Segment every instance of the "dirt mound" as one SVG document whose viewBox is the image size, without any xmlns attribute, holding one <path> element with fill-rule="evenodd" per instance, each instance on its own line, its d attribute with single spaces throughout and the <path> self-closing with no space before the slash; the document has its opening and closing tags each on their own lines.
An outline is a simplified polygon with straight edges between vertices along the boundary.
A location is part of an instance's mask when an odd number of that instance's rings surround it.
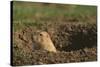
<svg viewBox="0 0 100 67">
<path fill-rule="evenodd" d="M 22 65 L 39 64 L 46 64 L 63 63 L 74 62 L 91 61 L 96 61 L 97 59 L 97 31 L 96 24 L 90 24 L 76 23 L 78 24 L 74 23 L 69 23 L 65 24 L 59 24 L 55 25 L 49 24 L 49 26 L 44 24 L 40 26 L 41 30 L 45 31 L 49 33 L 53 42 L 55 46 L 58 51 L 58 53 L 54 53 L 45 51 L 43 50 L 39 50 L 33 47 L 37 46 L 34 41 L 33 37 L 35 33 L 38 29 L 39 28 L 33 27 L 26 27 L 26 28 L 19 31 L 13 33 L 13 57 L 12 61 L 13 61 L 12 65 Z"/>
<path fill-rule="evenodd" d="M 97 61 L 95 60 L 97 60 L 96 56 L 97 58 L 97 52 L 95 48 L 86 48 L 82 50 L 80 49 L 81 50 L 66 52 L 62 51 L 57 53 L 53 53 L 41 50 L 37 50 L 30 53 L 20 52 L 17 50 L 15 51 L 18 53 L 14 54 L 13 65 L 17 66 L 15 65 L 19 66 L 24 65 L 35 65 L 39 64 L 37 65 L 44 64 L 52 64 L 65 63 L 80 62 Z"/>
<path fill-rule="evenodd" d="M 96 24 L 88 24 L 78 23 L 80 24 L 76 23 L 78 24 L 74 23 L 68 24 L 69 23 L 65 24 L 61 24 L 57 29 L 57 31 L 54 35 L 53 33 L 54 37 L 53 35 L 52 39 L 54 43 L 57 48 L 57 49 L 66 51 L 77 50 L 82 49 L 86 47 L 90 48 L 94 46 L 97 46 L 97 31 Z"/>
</svg>

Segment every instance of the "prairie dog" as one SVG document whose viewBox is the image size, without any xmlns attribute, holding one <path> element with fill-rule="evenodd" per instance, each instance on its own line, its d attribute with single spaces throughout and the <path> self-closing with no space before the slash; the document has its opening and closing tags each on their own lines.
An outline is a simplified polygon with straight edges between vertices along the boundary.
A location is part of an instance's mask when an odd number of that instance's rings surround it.
<svg viewBox="0 0 100 67">
<path fill-rule="evenodd" d="M 38 32 L 34 37 L 33 35 L 34 40 L 40 48 L 41 49 L 42 49 L 52 52 L 56 52 L 56 49 L 48 33 L 44 31 L 40 32 Z"/>
</svg>

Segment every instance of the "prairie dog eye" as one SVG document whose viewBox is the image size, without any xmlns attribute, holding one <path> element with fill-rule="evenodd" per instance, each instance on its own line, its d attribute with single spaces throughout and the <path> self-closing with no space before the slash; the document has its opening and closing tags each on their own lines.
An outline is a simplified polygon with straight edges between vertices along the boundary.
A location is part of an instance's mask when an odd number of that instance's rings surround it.
<svg viewBox="0 0 100 67">
<path fill-rule="evenodd" d="M 40 36 L 44 36 L 41 34 L 40 32 Z"/>
</svg>

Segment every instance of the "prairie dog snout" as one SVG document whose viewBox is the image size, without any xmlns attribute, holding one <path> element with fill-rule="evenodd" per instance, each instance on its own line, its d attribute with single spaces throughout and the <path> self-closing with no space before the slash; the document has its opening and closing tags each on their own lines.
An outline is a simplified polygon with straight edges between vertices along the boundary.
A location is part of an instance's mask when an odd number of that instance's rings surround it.
<svg viewBox="0 0 100 67">
<path fill-rule="evenodd" d="M 51 52 L 56 52 L 56 49 L 48 33 L 44 31 L 40 32 L 38 32 L 34 37 L 33 36 L 34 40 L 40 48 Z"/>
</svg>

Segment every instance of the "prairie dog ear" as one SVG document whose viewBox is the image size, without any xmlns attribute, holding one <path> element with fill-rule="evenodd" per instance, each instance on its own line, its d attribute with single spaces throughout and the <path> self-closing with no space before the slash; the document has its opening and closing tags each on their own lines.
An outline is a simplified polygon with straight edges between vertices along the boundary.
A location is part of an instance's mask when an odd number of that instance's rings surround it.
<svg viewBox="0 0 100 67">
<path fill-rule="evenodd" d="M 48 32 L 44 32 L 41 34 L 45 35 L 43 36 L 49 38 L 50 36 Z"/>
</svg>

